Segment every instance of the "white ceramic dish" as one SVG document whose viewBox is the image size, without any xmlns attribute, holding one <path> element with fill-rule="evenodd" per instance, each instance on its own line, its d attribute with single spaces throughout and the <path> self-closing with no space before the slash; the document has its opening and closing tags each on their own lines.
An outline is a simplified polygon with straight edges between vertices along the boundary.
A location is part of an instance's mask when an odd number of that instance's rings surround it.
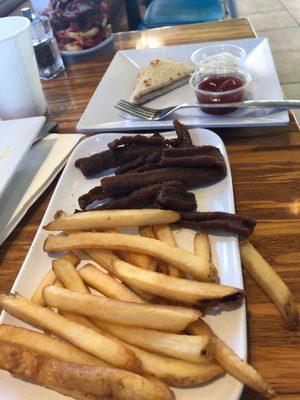
<svg viewBox="0 0 300 400">
<path fill-rule="evenodd" d="M 120 99 L 129 100 L 132 92 L 135 79 L 140 67 L 146 66 L 155 58 L 173 59 L 191 64 L 190 55 L 196 50 L 210 43 L 196 43 L 185 45 L 169 46 L 156 48 L 118 51 L 93 95 L 77 126 L 77 131 L 88 132 L 142 130 L 161 129 L 173 129 L 172 121 L 174 115 L 169 119 L 161 121 L 146 121 L 128 116 L 124 117 L 113 107 Z M 284 99 L 277 75 L 268 41 L 264 38 L 255 38 L 222 42 L 216 42 L 215 44 L 229 43 L 238 45 L 245 49 L 247 56 L 242 66 L 249 71 L 252 76 L 252 82 L 249 88 L 250 92 L 247 97 L 257 99 Z M 227 115 L 217 116 L 206 114 L 200 110 L 192 109 L 186 109 L 178 112 L 177 117 L 190 127 L 234 127 L 283 125 L 288 124 L 289 120 L 287 111 L 280 112 L 264 109 L 241 109 Z M 154 108 L 162 108 L 183 103 L 196 103 L 195 96 L 188 84 L 155 99 L 144 105 Z"/>
<path fill-rule="evenodd" d="M 15 175 L 0 199 L 0 246 L 13 230 L 33 204 L 47 188 L 65 164 L 70 153 L 83 136 L 79 134 L 49 134 L 48 136 L 33 146 L 27 153 L 18 166 Z"/>
<path fill-rule="evenodd" d="M 91 48 L 78 51 L 74 51 L 60 50 L 61 54 L 65 57 L 69 57 L 80 56 L 88 54 L 91 54 L 96 52 L 107 45 L 113 40 L 113 36 L 112 35 L 97 45 Z"/>
<path fill-rule="evenodd" d="M 115 134 L 94 136 L 82 142 L 75 150 L 71 156 L 55 190 L 39 229 L 13 287 L 11 292 L 17 292 L 27 297 L 31 296 L 35 288 L 50 267 L 49 257 L 43 250 L 43 242 L 48 234 L 41 227 L 51 220 L 58 209 L 62 209 L 71 214 L 77 206 L 78 197 L 99 183 L 99 177 L 92 179 L 87 179 L 73 166 L 76 159 L 107 149 L 107 144 L 119 136 Z M 211 186 L 196 189 L 195 192 L 200 210 L 217 210 L 231 212 L 235 211 L 231 176 L 229 164 L 224 145 L 220 138 L 212 132 L 204 129 L 195 129 L 190 132 L 194 144 L 199 145 L 209 144 L 219 147 L 225 158 L 228 170 L 227 178 Z M 237 237 L 227 235 L 218 236 L 210 235 L 213 261 L 219 270 L 222 283 L 243 288 L 243 283 Z M 246 334 L 246 320 L 245 305 L 235 310 L 223 312 L 217 316 L 207 316 L 206 318 L 217 334 L 243 358 L 247 357 Z M 230 376 L 226 375 L 210 384 L 190 389 L 175 389 L 176 400 L 214 400 L 218 399 L 237 400 L 240 396 L 243 385 Z M 4 390 L 0 391 L 0 400 L 29 400 L 41 398 L 45 400 L 65 400 L 64 396 L 50 390 L 16 379 L 6 372 L 0 370 L 0 378 L 1 386 Z M 194 232 L 186 229 L 175 232 L 178 244 L 188 250 L 192 251 Z M 23 326 L 26 325 L 3 311 L 0 321 Z M 167 136 L 174 136 L 169 132 Z"/>
<path fill-rule="evenodd" d="M 30 147 L 45 122 L 46 118 L 44 117 L 32 117 L 34 118 L 18 119 L 14 120 L 0 121 L 0 198 L 15 173 L 18 165 Z"/>
</svg>

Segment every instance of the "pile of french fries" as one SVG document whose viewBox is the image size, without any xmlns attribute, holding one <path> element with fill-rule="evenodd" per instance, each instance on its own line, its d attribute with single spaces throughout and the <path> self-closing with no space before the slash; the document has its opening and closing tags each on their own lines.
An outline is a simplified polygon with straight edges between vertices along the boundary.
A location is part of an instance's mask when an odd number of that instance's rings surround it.
<svg viewBox="0 0 300 400">
<path fill-rule="evenodd" d="M 257 371 L 244 360 L 240 359 L 211 329 L 202 318 L 204 310 L 211 305 L 238 301 L 243 298 L 243 290 L 217 283 L 217 271 L 212 262 L 208 235 L 197 232 L 194 239 L 194 254 L 178 248 L 169 224 L 178 220 L 180 215 L 172 211 L 156 210 L 114 210 L 86 212 L 68 216 L 62 212 L 57 213 L 56 218 L 43 228 L 49 231 L 61 231 L 63 235 L 48 237 L 43 245 L 46 252 L 64 252 L 60 258 L 52 260 L 52 267 L 35 290 L 31 300 L 17 294 L 0 296 L 0 306 L 14 316 L 31 325 L 42 329 L 45 333 L 7 325 L 0 325 L 0 367 L 20 376 L 77 399 L 96 400 L 111 398 L 117 400 L 172 400 L 175 396 L 169 386 L 185 388 L 209 382 L 227 372 L 245 384 L 269 397 L 274 396 L 274 392 Z M 274 289 L 270 295 L 290 327 L 294 327 L 297 309 L 291 294 L 268 264 L 260 256 L 249 242 L 243 242 L 241 249 L 242 259 L 246 267 L 258 282 L 264 276 L 264 290 L 268 291 L 275 278 L 280 292 Z M 119 227 L 139 227 L 139 235 L 124 234 L 118 231 Z M 73 250 L 81 250 L 92 261 L 78 267 L 81 259 Z M 289 302 L 283 304 L 283 298 Z"/>
</svg>

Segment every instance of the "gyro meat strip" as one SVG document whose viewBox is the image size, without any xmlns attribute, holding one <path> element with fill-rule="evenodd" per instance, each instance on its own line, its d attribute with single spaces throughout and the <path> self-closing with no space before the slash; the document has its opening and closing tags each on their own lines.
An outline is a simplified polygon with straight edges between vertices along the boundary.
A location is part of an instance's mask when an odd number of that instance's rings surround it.
<svg viewBox="0 0 300 400">
<path fill-rule="evenodd" d="M 117 161 L 113 152 L 109 150 L 107 150 L 100 153 L 94 154 L 88 157 L 80 158 L 75 161 L 75 166 L 80 169 L 84 176 L 89 177 L 106 170 L 117 166 Z"/>
<path fill-rule="evenodd" d="M 120 138 L 116 139 L 112 142 L 108 144 L 108 147 L 113 150 L 123 145 L 134 145 L 141 144 L 150 146 L 153 145 L 177 145 L 177 140 L 175 139 L 171 139 L 165 138 L 161 135 L 158 133 L 156 133 L 151 136 L 140 135 L 128 136 L 123 136 Z"/>
<path fill-rule="evenodd" d="M 156 195 L 156 199 L 160 206 L 160 208 L 166 209 L 177 210 L 193 210 L 197 208 L 197 204 L 196 199 L 194 193 L 188 192 L 184 189 L 170 185 L 164 184 L 158 191 Z"/>
<path fill-rule="evenodd" d="M 173 157 L 194 156 L 206 156 L 204 155 L 215 157 L 222 159 L 223 159 L 223 157 L 220 151 L 217 147 L 209 145 L 205 145 L 201 146 L 188 147 L 176 148 L 168 148 L 163 150 L 163 153 L 164 157 Z"/>
<path fill-rule="evenodd" d="M 196 147 L 174 148 L 164 149 L 160 163 L 160 165 L 165 166 L 171 166 L 194 167 L 217 167 L 225 171 L 226 171 L 226 165 L 223 157 L 219 149 L 213 146 L 198 146 Z"/>
<path fill-rule="evenodd" d="M 146 208 L 153 204 L 156 199 L 156 194 L 162 185 L 160 183 L 155 185 L 151 185 L 132 192 L 132 193 L 127 196 L 124 196 L 117 199 L 113 199 L 106 202 L 95 208 L 97 210 L 120 209 L 133 209 Z"/>
<path fill-rule="evenodd" d="M 161 158 L 162 152 L 163 151 L 159 150 L 154 152 L 147 155 L 138 157 L 135 159 L 128 162 L 117 169 L 115 170 L 115 174 L 117 175 L 122 174 L 128 172 L 137 172 L 142 168 L 144 168 L 150 164 L 152 165 L 156 165 L 158 164 Z"/>
<path fill-rule="evenodd" d="M 145 144 L 138 144 L 134 145 L 129 145 L 117 148 L 114 150 L 108 150 L 86 157 L 76 160 L 75 164 L 81 171 L 86 177 L 90 177 L 96 174 L 104 171 L 108 169 L 120 166 L 138 157 L 145 156 L 150 154 L 154 152 L 158 152 L 162 150 L 167 145 L 163 144 L 154 145 L 150 146 Z"/>
<path fill-rule="evenodd" d="M 124 196 L 117 199 L 112 199 L 96 207 L 95 210 L 122 209 L 136 209 L 149 207 L 154 208 L 154 205 L 157 204 L 157 208 L 177 210 L 192 210 L 196 208 L 196 202 L 194 194 L 186 191 L 181 183 L 182 182 L 166 182 L 162 184 L 151 185 L 137 190 L 131 193 L 127 196 Z"/>
<path fill-rule="evenodd" d="M 178 140 L 178 147 L 193 147 L 192 141 L 188 130 L 186 126 L 185 125 L 180 123 L 178 120 L 174 120 L 173 123 L 176 133 Z"/>
<path fill-rule="evenodd" d="M 139 156 L 134 159 L 129 161 L 121 166 L 115 170 L 115 174 L 118 175 L 125 173 L 129 171 L 134 170 L 142 165 L 144 165 L 145 161 L 145 156 Z"/>
<path fill-rule="evenodd" d="M 103 200 L 106 198 L 106 195 L 104 194 L 102 186 L 97 186 L 93 188 L 88 192 L 79 197 L 78 202 L 81 209 L 84 210 L 86 209 L 88 205 L 92 204 L 94 201 Z"/>
<path fill-rule="evenodd" d="M 172 180 L 177 180 L 185 184 L 187 188 L 191 188 L 203 184 L 213 183 L 223 178 L 226 174 L 226 172 L 218 167 L 208 168 L 190 168 L 170 167 L 168 168 L 162 168 L 155 170 L 138 173 L 129 173 L 121 175 L 103 178 L 101 182 L 104 191 L 107 196 L 112 196 L 131 193 L 133 191 L 143 187 Z"/>
<path fill-rule="evenodd" d="M 240 215 L 223 212 L 187 212 L 185 213 L 181 213 L 182 218 L 179 222 L 181 226 L 191 229 L 198 230 L 218 230 L 232 233 L 237 234 L 240 236 L 246 237 L 253 233 L 256 223 L 256 221 L 250 218 L 240 216 Z"/>
</svg>

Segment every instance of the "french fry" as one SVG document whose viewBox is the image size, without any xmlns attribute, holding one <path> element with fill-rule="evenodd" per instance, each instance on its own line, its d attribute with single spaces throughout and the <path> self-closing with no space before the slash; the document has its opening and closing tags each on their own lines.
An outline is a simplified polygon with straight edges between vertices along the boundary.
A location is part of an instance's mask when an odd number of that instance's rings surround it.
<svg viewBox="0 0 300 400">
<path fill-rule="evenodd" d="M 47 238 L 44 244 L 44 251 L 59 251 L 81 249 L 96 249 L 121 250 L 130 251 L 147 254 L 164 261 L 175 266 L 179 269 L 194 276 L 196 279 L 207 281 L 212 280 L 212 264 L 206 260 L 180 248 L 170 246 L 155 239 L 147 238 L 135 235 L 130 235 L 118 233 L 102 233 L 88 232 L 84 233 L 71 234 L 67 237 L 57 236 L 51 236 Z"/>
<path fill-rule="evenodd" d="M 111 272 L 112 261 L 114 260 L 118 260 L 119 258 L 111 250 L 99 249 L 84 249 L 84 252 L 93 260 L 109 272 Z M 152 296 L 142 292 L 137 289 L 134 289 L 135 293 L 144 300 L 144 301 L 149 302 L 152 300 Z M 56 219 L 62 218 L 63 217 L 67 215 L 62 211 L 60 211 L 56 213 L 55 218 Z"/>
<path fill-rule="evenodd" d="M 44 306 L 45 304 L 42 294 L 43 289 L 47 286 L 53 284 L 56 278 L 56 276 L 52 269 L 50 269 L 45 276 L 44 276 L 35 290 L 31 298 L 32 301 L 37 304 Z"/>
<path fill-rule="evenodd" d="M 130 209 L 126 210 L 100 210 L 88 211 L 74 214 L 61 216 L 60 218 L 56 219 L 44 226 L 44 230 L 55 231 L 86 230 L 97 229 L 106 229 L 122 227 L 133 227 L 150 224 L 155 225 L 155 224 L 170 223 L 176 222 L 180 219 L 180 215 L 173 211 L 153 209 L 139 209 L 135 210 Z"/>
<path fill-rule="evenodd" d="M 132 350 L 141 361 L 143 369 L 146 373 L 161 379 L 169 385 L 180 388 L 186 388 L 205 383 L 215 378 L 224 372 L 223 368 L 214 362 L 196 363 L 182 360 L 162 355 L 150 353 L 137 347 L 121 341 L 125 346 Z"/>
<path fill-rule="evenodd" d="M 145 372 L 163 380 L 168 384 L 179 387 L 187 387 L 206 382 L 221 374 L 223 370 L 215 364 L 211 363 L 203 365 L 199 365 L 181 360 L 159 355 L 152 354 L 138 348 L 122 341 L 114 338 L 114 340 L 118 340 L 123 346 L 127 347 L 135 353 L 142 363 L 142 367 Z M 79 274 L 84 271 L 84 275 L 89 278 L 95 272 L 98 283 L 103 274 L 97 268 L 92 265 L 86 265 L 79 270 Z M 85 317 L 74 314 L 75 321 L 93 329 L 93 324 L 89 320 L 85 321 L 76 319 L 76 317 L 83 318 Z M 115 287 L 110 290 L 110 296 L 115 296 L 113 292 L 119 292 L 119 287 Z M 124 300 L 124 296 L 120 296 L 120 300 Z M 102 325 L 98 322 L 98 328 Z M 100 272 L 100 277 L 98 276 L 98 272 Z M 93 322 L 97 324 L 97 320 Z"/>
<path fill-rule="evenodd" d="M 94 261 L 105 269 L 109 272 L 111 273 L 110 268 L 112 265 L 112 261 L 116 260 L 120 260 L 119 259 L 114 252 L 110 250 L 100 249 L 84 249 L 83 251 Z M 57 211 L 54 218 L 57 219 L 63 218 L 67 216 L 67 214 L 61 210 Z M 71 233 L 71 232 L 63 232 L 67 235 Z M 79 231 L 75 231 L 77 232 L 72 232 L 74 233 L 82 233 Z"/>
<path fill-rule="evenodd" d="M 205 363 L 205 365 L 193 363 L 165 356 L 150 353 L 138 348 L 112 336 L 98 327 L 101 326 L 101 321 L 94 320 L 92 324 L 87 318 L 85 322 L 84 317 L 79 315 L 73 314 L 69 318 L 81 324 L 97 331 L 97 328 L 103 334 L 105 334 L 117 341 L 122 345 L 132 350 L 142 363 L 142 368 L 145 373 L 149 374 L 161 379 L 169 385 L 179 387 L 188 387 L 203 383 L 208 381 L 223 373 L 223 369 L 215 363 Z M 91 269 L 87 267 L 83 267 L 79 272 L 86 268 L 86 272 L 90 275 Z M 84 319 L 78 320 L 78 317 Z M 97 271 L 96 267 L 92 267 Z"/>
<path fill-rule="evenodd" d="M 131 252 L 119 250 L 120 251 L 116 251 L 116 253 L 119 258 L 136 266 L 147 270 L 156 271 L 157 269 L 157 261 L 152 257 L 145 254 L 142 254 Z"/>
<path fill-rule="evenodd" d="M 202 232 L 196 232 L 194 239 L 194 254 L 201 257 L 205 258 L 205 259 L 210 261 L 211 259 L 211 249 L 208 235 L 206 233 Z"/>
<path fill-rule="evenodd" d="M 51 357 L 56 357 L 62 360 L 72 362 L 88 365 L 98 365 L 107 366 L 107 364 L 96 357 L 67 342 L 61 340 L 39 332 L 20 327 L 3 324 L 0 327 L 0 341 L 5 341 L 16 344 L 22 345 L 35 351 L 40 352 Z"/>
<path fill-rule="evenodd" d="M 61 281 L 66 288 L 77 292 L 90 294 L 90 292 L 83 282 L 79 274 L 76 270 L 73 264 L 69 261 L 60 259 L 61 260 L 54 260 L 52 263 L 52 267 L 55 274 Z"/>
<path fill-rule="evenodd" d="M 155 271 L 157 268 L 157 260 L 156 260 L 152 257 L 145 254 L 143 254 L 131 252 L 120 250 L 116 252 L 117 256 L 123 260 L 144 269 L 147 269 Z M 105 230 L 105 232 L 112 233 L 120 233 L 115 229 L 111 229 L 109 230 Z"/>
<path fill-rule="evenodd" d="M 265 395 L 268 397 L 274 397 L 275 393 L 271 387 L 267 384 L 259 373 L 249 364 L 236 355 L 222 340 L 215 335 L 209 326 L 201 319 L 188 326 L 187 332 L 194 335 L 211 335 L 211 340 L 208 349 L 215 359 L 224 369 L 228 373 L 244 384 Z"/>
<path fill-rule="evenodd" d="M 144 226 L 140 226 L 139 229 L 139 233 L 141 236 L 150 238 L 155 239 L 155 237 L 152 226 L 150 225 L 146 225 Z"/>
<path fill-rule="evenodd" d="M 86 317 L 77 313 L 59 310 L 56 309 L 59 313 L 60 314 L 70 320 L 84 326 L 93 330 L 103 335 L 103 331 L 89 319 Z M 67 281 L 67 285 L 65 287 L 59 278 L 57 278 L 54 283 L 54 286 L 62 288 L 67 288 L 72 291 L 71 287 L 75 288 L 72 286 L 72 282 L 69 278 Z M 71 286 L 70 284 L 68 288 L 68 283 L 70 283 L 71 281 Z M 78 284 L 76 287 L 79 288 Z M 76 291 L 75 289 L 72 290 Z"/>
<path fill-rule="evenodd" d="M 135 346 L 125 342 L 118 338 L 114 337 L 121 344 L 127 347 L 135 353 L 142 363 L 142 367 L 144 372 L 161 379 L 169 385 L 182 388 L 194 386 L 208 381 L 218 376 L 224 372 L 223 368 L 214 362 L 209 361 L 209 356 L 205 362 L 196 363 L 174 358 L 159 354 L 154 354 Z M 94 321 L 100 326 L 104 323 L 101 321 Z M 110 333 L 105 333 L 111 337 L 113 337 Z M 116 325 L 111 325 L 112 327 L 116 327 Z"/>
<path fill-rule="evenodd" d="M 45 305 L 44 300 L 42 294 L 42 290 L 47 286 L 53 284 L 54 281 L 56 277 L 52 270 L 49 270 L 35 290 L 34 294 L 32 295 L 31 299 L 34 303 L 42 305 Z M 67 253 L 61 257 L 61 259 L 70 261 L 75 266 L 79 264 L 80 260 L 78 256 L 71 252 Z"/>
<path fill-rule="evenodd" d="M 122 261 L 114 261 L 113 264 L 114 273 L 120 277 L 123 281 L 144 291 L 152 294 L 158 296 L 187 304 L 201 304 L 204 300 L 204 302 L 217 300 L 221 302 L 240 300 L 243 296 L 243 291 L 233 287 L 212 283 L 195 281 L 168 276 L 161 273 L 143 270 Z"/>
<path fill-rule="evenodd" d="M 84 252 L 94 261 L 110 273 L 112 273 L 112 265 L 113 261 L 120 260 L 120 259 L 112 250 L 98 249 L 84 249 Z"/>
<path fill-rule="evenodd" d="M 75 313 L 64 311 L 59 310 L 59 314 L 76 323 L 84 326 L 97 332 L 101 334 L 103 334 L 103 331 L 90 320 L 86 317 L 82 315 Z"/>
<path fill-rule="evenodd" d="M 126 371 L 104 366 L 92 366 L 79 364 L 63 361 L 59 358 L 51 357 L 40 352 L 34 351 L 21 345 L 0 341 L 0 368 L 22 377 L 33 381 L 47 387 L 65 389 L 74 393 L 78 392 L 81 394 L 87 393 L 93 396 L 91 398 L 96 400 L 112 398 L 116 400 L 173 400 L 174 396 L 171 391 L 163 382 L 148 378 Z"/>
<path fill-rule="evenodd" d="M 155 376 L 157 378 L 161 379 L 169 385 L 182 388 L 189 387 L 207 382 L 223 373 L 224 369 L 214 362 L 196 363 L 182 360 L 162 355 L 150 353 L 137 347 L 123 341 L 102 330 L 101 327 L 102 322 L 98 320 L 99 321 L 94 321 L 98 326 L 102 333 L 117 341 L 122 345 L 132 350 L 142 363 L 142 368 L 145 373 Z M 84 326 L 90 327 L 90 323 L 86 325 L 82 320 Z"/>
<path fill-rule="evenodd" d="M 148 304 L 142 304 L 117 301 L 94 295 L 77 293 L 69 290 L 60 288 L 53 286 L 49 286 L 44 289 L 43 294 L 45 301 L 48 306 L 55 307 L 61 310 L 75 312 L 89 317 L 123 325 L 137 326 L 165 331 L 176 332 L 180 332 L 190 323 L 197 319 L 202 314 L 197 310 L 182 307 Z"/>
<path fill-rule="evenodd" d="M 187 387 L 206 382 L 214 378 L 223 372 L 222 368 L 213 363 L 206 363 L 205 365 L 201 365 L 161 355 L 152 354 L 127 343 L 119 339 L 114 338 L 114 340 L 118 340 L 123 346 L 127 347 L 135 353 L 142 363 L 142 367 L 145 372 L 163 380 L 169 384 L 178 387 Z M 80 270 L 79 273 L 85 269 L 86 276 L 91 276 L 93 269 L 96 273 L 99 271 L 96 267 L 87 265 Z M 93 329 L 91 322 L 85 323 L 85 321 L 76 321 Z M 101 321 L 92 321 L 97 325 L 101 327 Z M 120 300 L 123 300 L 122 295 Z M 103 333 L 102 328 L 100 333 Z M 77 316 L 83 318 L 85 317 L 79 316 Z"/>
<path fill-rule="evenodd" d="M 112 274 L 112 262 L 115 260 L 120 260 L 120 259 L 112 250 L 98 249 L 84 249 L 84 252 L 94 261 L 106 270 Z M 144 300 L 144 301 L 149 302 L 152 300 L 153 296 L 147 294 L 137 289 L 130 288 L 135 291 L 136 294 Z M 115 275 L 118 279 L 119 277 Z"/>
<path fill-rule="evenodd" d="M 96 281 L 96 285 L 102 287 L 102 292 L 105 291 L 105 295 L 109 294 L 115 296 L 116 296 L 124 297 L 119 299 L 123 301 L 144 302 L 142 300 L 136 301 L 137 296 L 126 287 L 107 274 L 103 273 L 91 264 L 89 264 L 83 267 L 83 274 L 87 277 L 93 276 L 92 283 Z M 55 286 L 64 288 L 81 293 L 90 293 L 84 284 L 81 276 L 71 264 L 66 266 L 62 262 L 56 265 L 56 273 L 62 278 L 64 285 L 57 278 L 55 282 Z M 103 335 L 103 332 L 93 321 L 86 317 L 75 312 L 72 312 L 59 310 L 60 314 L 73 321 L 89 328 Z M 127 300 L 123 300 L 126 296 Z M 132 294 L 130 297 L 128 293 Z M 135 301 L 133 301 L 133 295 L 134 297 Z"/>
<path fill-rule="evenodd" d="M 177 247 L 177 245 L 171 229 L 170 229 L 169 225 L 166 224 L 163 224 L 159 225 L 153 226 L 153 232 L 155 236 L 155 238 L 171 246 Z M 180 278 L 184 278 L 185 274 L 184 273 L 173 266 L 168 264 L 167 267 L 168 271 L 168 275 Z"/>
<path fill-rule="evenodd" d="M 194 254 L 205 259 L 210 262 L 211 262 L 211 275 L 212 277 L 215 282 L 218 278 L 218 271 L 212 262 L 211 253 L 211 249 L 208 235 L 205 233 L 201 232 L 197 232 L 194 237 Z"/>
<path fill-rule="evenodd" d="M 65 395 L 63 396 L 68 396 L 77 400 L 99 400 L 99 397 L 97 396 L 93 396 L 93 395 L 77 391 L 70 390 L 68 389 L 60 388 L 56 386 L 48 385 L 47 388 L 51 389 L 59 393 Z"/>
<path fill-rule="evenodd" d="M 53 284 L 54 286 L 62 288 L 66 288 L 65 287 L 62 282 L 59 278 L 56 278 Z"/>
<path fill-rule="evenodd" d="M 298 315 L 297 302 L 287 286 L 271 266 L 259 253 L 250 242 L 245 240 L 240 243 L 241 259 L 243 265 L 257 283 L 275 304 L 286 324 L 289 330 L 294 330 L 297 328 Z"/>
<path fill-rule="evenodd" d="M 82 280 L 88 285 L 92 287 L 97 290 L 104 295 L 112 299 L 131 302 L 136 303 L 146 303 L 142 299 L 126 286 L 119 282 L 110 275 L 101 271 L 92 264 L 85 264 L 78 272 Z"/>
<path fill-rule="evenodd" d="M 150 303 L 153 302 L 153 296 L 139 289 L 132 286 L 128 285 L 130 289 L 146 303 Z"/>
<path fill-rule="evenodd" d="M 156 239 L 156 238 L 154 234 L 152 226 L 148 225 L 144 226 L 139 227 L 139 232 L 140 236 Z M 162 261 L 158 261 L 157 259 L 157 270 L 163 273 L 168 274 L 168 267 L 166 263 Z M 129 263 L 131 262 L 124 259 L 123 260 L 125 261 Z M 132 263 L 131 264 L 135 265 L 136 264 Z"/>
<path fill-rule="evenodd" d="M 162 274 L 168 275 L 169 273 L 168 266 L 165 262 L 161 261 L 159 261 L 158 268 L 159 272 L 164 273 Z"/>
<path fill-rule="evenodd" d="M 66 260 L 72 263 L 74 266 L 75 267 L 79 264 L 81 260 L 77 255 L 72 252 L 69 252 L 65 254 L 61 257 L 62 260 Z"/>
<path fill-rule="evenodd" d="M 97 325 L 107 332 L 123 341 L 146 350 L 156 353 L 188 361 L 199 363 L 210 361 L 210 359 L 206 352 L 206 348 L 209 343 L 209 336 L 206 335 L 196 336 L 177 334 L 162 332 L 150 329 L 146 329 L 134 327 L 127 327 L 119 325 L 110 324 L 102 321 L 98 321 Z"/>
<path fill-rule="evenodd" d="M 122 346 L 109 338 L 70 320 L 44 307 L 38 305 L 19 295 L 0 295 L 0 305 L 8 312 L 14 316 L 30 324 L 44 328 L 64 338 L 76 346 L 87 352 L 116 367 L 139 372 L 141 368 L 140 363 L 133 352 Z M 57 288 L 53 286 L 56 290 L 67 290 L 65 289 Z"/>
</svg>

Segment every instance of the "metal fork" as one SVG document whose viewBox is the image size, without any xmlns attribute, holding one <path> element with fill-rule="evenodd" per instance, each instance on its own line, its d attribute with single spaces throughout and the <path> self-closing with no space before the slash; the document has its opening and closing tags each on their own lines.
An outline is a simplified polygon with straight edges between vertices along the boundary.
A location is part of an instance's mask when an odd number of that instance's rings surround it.
<svg viewBox="0 0 300 400">
<path fill-rule="evenodd" d="M 140 118 L 141 119 L 152 121 L 157 121 L 162 120 L 174 113 L 179 109 L 190 108 L 240 108 L 253 107 L 270 108 L 274 108 L 282 110 L 287 109 L 296 109 L 300 108 L 300 100 L 250 100 L 239 102 L 234 103 L 210 104 L 190 104 L 184 103 L 176 106 L 160 109 L 156 109 L 145 107 L 140 105 L 132 104 L 129 102 L 124 100 L 120 100 L 114 107 L 123 112 Z"/>
</svg>

